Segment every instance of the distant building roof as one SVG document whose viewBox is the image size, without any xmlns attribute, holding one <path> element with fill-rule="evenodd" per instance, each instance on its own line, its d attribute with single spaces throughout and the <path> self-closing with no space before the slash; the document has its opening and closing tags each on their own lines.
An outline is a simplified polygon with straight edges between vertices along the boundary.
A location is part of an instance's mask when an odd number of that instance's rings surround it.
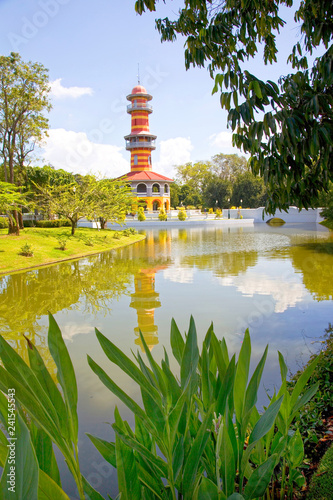
<svg viewBox="0 0 333 500">
<path fill-rule="evenodd" d="M 138 181 L 151 180 L 162 181 L 173 182 L 173 179 L 171 179 L 165 176 L 159 174 L 152 171 L 132 171 L 125 174 L 126 175 L 119 177 L 121 178 L 125 177 L 130 181 Z"/>
</svg>

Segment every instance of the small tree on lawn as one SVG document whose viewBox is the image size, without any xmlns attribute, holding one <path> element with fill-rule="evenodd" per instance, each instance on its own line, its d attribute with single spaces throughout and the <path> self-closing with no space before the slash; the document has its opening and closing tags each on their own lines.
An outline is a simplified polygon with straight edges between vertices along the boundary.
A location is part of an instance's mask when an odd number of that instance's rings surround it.
<svg viewBox="0 0 333 500">
<path fill-rule="evenodd" d="M 89 215 L 91 212 L 91 206 L 90 206 L 92 199 L 91 195 L 94 183 L 94 178 L 88 176 L 81 178 L 79 183 L 70 183 L 57 186 L 50 186 L 40 187 L 40 197 L 41 205 L 48 207 L 51 213 L 57 214 L 59 216 L 69 219 L 71 223 L 71 234 L 74 235 L 78 220 Z"/>
<path fill-rule="evenodd" d="M 130 186 L 123 181 L 119 180 L 105 179 L 101 179 L 101 180 L 93 182 L 90 192 L 89 209 L 90 207 L 90 217 L 91 217 L 100 222 L 101 229 L 106 229 L 107 222 L 114 223 L 123 223 L 126 217 L 126 213 L 130 210 L 133 203 L 132 191 Z"/>
</svg>

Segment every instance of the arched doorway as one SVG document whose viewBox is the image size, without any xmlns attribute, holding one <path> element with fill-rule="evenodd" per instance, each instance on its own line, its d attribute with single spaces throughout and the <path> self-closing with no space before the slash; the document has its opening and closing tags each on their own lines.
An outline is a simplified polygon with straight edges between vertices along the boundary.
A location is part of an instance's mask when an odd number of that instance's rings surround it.
<svg viewBox="0 0 333 500">
<path fill-rule="evenodd" d="M 155 211 L 159 210 L 161 204 L 159 200 L 154 200 L 153 203 L 153 211 Z"/>
</svg>

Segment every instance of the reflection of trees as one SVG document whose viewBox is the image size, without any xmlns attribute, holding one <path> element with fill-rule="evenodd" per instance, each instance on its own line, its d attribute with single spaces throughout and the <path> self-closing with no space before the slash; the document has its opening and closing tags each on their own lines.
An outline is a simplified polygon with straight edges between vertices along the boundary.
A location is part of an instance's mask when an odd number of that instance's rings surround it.
<svg viewBox="0 0 333 500">
<path fill-rule="evenodd" d="M 317 301 L 333 299 L 333 282 L 332 278 L 333 260 L 333 242 L 311 242 L 292 246 L 290 252 L 294 268 L 301 272 L 303 276 L 303 283 Z"/>
<path fill-rule="evenodd" d="M 25 333 L 40 349 L 44 355 L 44 359 L 49 359 L 46 338 L 46 327 L 37 322 L 50 311 L 53 315 L 64 309 L 80 309 L 84 313 L 108 312 L 110 308 L 110 302 L 120 297 L 132 283 L 132 275 L 141 263 L 131 259 L 125 260 L 115 258 L 115 253 L 108 252 L 77 261 L 68 262 L 27 272 L 4 277 L 0 293 L 0 332 L 22 356 L 26 359 L 26 342 L 23 337 Z"/>
<path fill-rule="evenodd" d="M 257 251 L 249 251 L 240 253 L 236 252 L 228 253 L 220 253 L 196 255 L 192 256 L 187 256 L 180 260 L 183 265 L 192 267 L 194 266 L 202 270 L 211 270 L 215 276 L 222 277 L 233 275 L 234 276 L 245 272 L 247 268 L 255 265 L 257 261 Z"/>
</svg>

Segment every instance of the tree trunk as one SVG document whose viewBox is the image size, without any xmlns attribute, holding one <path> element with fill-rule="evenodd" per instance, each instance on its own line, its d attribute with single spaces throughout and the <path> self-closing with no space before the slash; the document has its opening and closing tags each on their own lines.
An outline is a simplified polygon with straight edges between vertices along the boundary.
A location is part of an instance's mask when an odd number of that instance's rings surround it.
<svg viewBox="0 0 333 500">
<path fill-rule="evenodd" d="M 19 227 L 20 229 L 24 229 L 23 218 L 22 214 L 20 211 L 18 214 Z"/>
<path fill-rule="evenodd" d="M 18 214 L 16 210 L 12 212 L 12 217 L 9 217 L 8 220 L 9 225 L 8 228 L 8 234 L 15 234 L 18 236 L 20 235 L 19 228 Z"/>
<path fill-rule="evenodd" d="M 105 230 L 107 225 L 107 220 L 101 217 L 100 218 L 99 220 L 100 224 L 100 228 L 101 230 Z"/>
</svg>

